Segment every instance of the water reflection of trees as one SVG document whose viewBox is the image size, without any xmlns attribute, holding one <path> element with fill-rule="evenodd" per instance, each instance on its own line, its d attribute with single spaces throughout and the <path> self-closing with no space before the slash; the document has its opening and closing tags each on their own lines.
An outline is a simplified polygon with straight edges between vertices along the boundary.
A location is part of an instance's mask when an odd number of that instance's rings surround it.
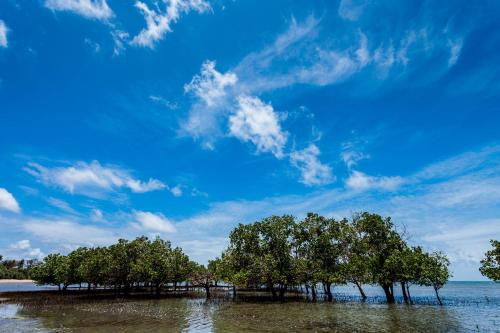
<svg viewBox="0 0 500 333">
<path fill-rule="evenodd" d="M 375 332 L 453 332 L 463 331 L 457 314 L 453 309 L 430 306 L 417 306 L 413 307 L 398 305 L 361 304 L 313 303 L 298 302 L 281 304 L 271 303 L 231 303 L 226 306 L 220 306 L 213 316 L 213 332 L 253 332 L 257 328 L 261 327 L 268 331 L 283 332 L 296 331 Z"/>
<path fill-rule="evenodd" d="M 140 332 L 147 331 L 178 332 L 184 331 L 190 327 L 189 319 L 191 312 L 188 304 L 189 300 L 181 298 L 133 301 L 128 300 L 116 301 L 103 301 L 54 304 L 24 304 L 18 312 L 19 316 L 37 319 L 42 328 L 52 330 L 62 329 L 71 331 L 94 332 Z"/>
</svg>

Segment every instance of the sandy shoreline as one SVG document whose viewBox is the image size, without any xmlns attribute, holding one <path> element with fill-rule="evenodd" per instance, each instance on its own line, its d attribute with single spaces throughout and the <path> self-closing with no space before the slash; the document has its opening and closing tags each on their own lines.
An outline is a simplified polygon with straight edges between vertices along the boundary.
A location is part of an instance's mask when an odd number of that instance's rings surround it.
<svg viewBox="0 0 500 333">
<path fill-rule="evenodd" d="M 0 279 L 0 284 L 4 284 L 21 283 L 34 283 L 34 281 L 32 280 L 27 279 L 23 280 L 9 279 Z"/>
</svg>

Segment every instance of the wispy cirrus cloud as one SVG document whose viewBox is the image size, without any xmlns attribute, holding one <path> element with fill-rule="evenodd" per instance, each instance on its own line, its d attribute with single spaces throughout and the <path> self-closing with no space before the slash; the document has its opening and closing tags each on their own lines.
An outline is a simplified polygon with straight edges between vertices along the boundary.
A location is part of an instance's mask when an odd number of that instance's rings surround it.
<svg viewBox="0 0 500 333">
<path fill-rule="evenodd" d="M 209 3 L 203 0 L 163 0 L 164 8 L 162 11 L 160 8 L 160 3 L 156 1 L 155 6 L 150 7 L 144 2 L 140 1 L 136 1 L 135 6 L 142 14 L 146 22 L 146 27 L 139 32 L 139 34 L 134 37 L 131 42 L 132 45 L 153 48 L 156 42 L 164 38 L 167 33 L 172 31 L 171 25 L 180 19 L 181 14 L 186 14 L 192 11 L 202 13 L 211 10 L 211 7 Z"/>
<path fill-rule="evenodd" d="M 80 194 L 95 197 L 100 197 L 103 193 L 115 191 L 125 188 L 135 193 L 143 193 L 167 188 L 165 184 L 157 179 L 151 178 L 146 181 L 142 181 L 133 177 L 127 170 L 114 166 L 103 166 L 97 161 L 93 161 L 89 163 L 80 161 L 68 166 L 46 167 L 36 163 L 31 162 L 23 169 L 28 173 L 37 178 L 37 180 L 46 185 L 58 187 L 72 194 Z"/>
<path fill-rule="evenodd" d="M 8 46 L 8 40 L 7 35 L 9 30 L 3 20 L 0 20 L 0 47 L 7 48 Z"/>
<path fill-rule="evenodd" d="M 114 14 L 112 10 L 109 6 L 106 0 L 45 0 L 44 5 L 48 8 L 54 11 L 66 11 L 75 13 L 86 18 L 99 20 L 104 21 L 108 20 L 114 16 Z"/>
</svg>

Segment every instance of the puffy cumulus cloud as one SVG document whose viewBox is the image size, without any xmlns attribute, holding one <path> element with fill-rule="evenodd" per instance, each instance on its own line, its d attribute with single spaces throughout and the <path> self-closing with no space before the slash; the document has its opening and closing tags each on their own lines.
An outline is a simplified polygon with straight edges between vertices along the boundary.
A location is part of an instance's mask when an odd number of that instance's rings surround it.
<svg viewBox="0 0 500 333">
<path fill-rule="evenodd" d="M 134 225 L 138 228 L 145 230 L 154 232 L 167 233 L 172 233 L 176 232 L 176 229 L 172 222 L 163 215 L 164 214 L 139 211 L 135 211 L 133 214 L 135 221 Z"/>
<path fill-rule="evenodd" d="M 131 41 L 132 45 L 153 48 L 156 42 L 162 39 L 165 35 L 167 33 L 172 31 L 171 25 L 179 20 L 181 14 L 193 11 L 200 13 L 206 12 L 211 9 L 209 3 L 203 0 L 163 0 L 165 7 L 164 11 L 160 10 L 157 2 L 155 8 L 150 8 L 146 3 L 139 1 L 135 2 L 135 7 L 141 12 L 145 19 L 146 23 L 146 28 L 142 29 Z"/>
<path fill-rule="evenodd" d="M 200 74 L 194 76 L 190 83 L 185 85 L 184 88 L 185 92 L 192 92 L 209 107 L 216 105 L 217 101 L 226 96 L 226 88 L 235 85 L 237 81 L 237 77 L 233 72 L 221 73 L 215 69 L 215 61 L 205 61 L 202 65 Z"/>
<path fill-rule="evenodd" d="M 30 240 L 24 239 L 26 240 L 17 241 L 19 242 L 10 245 L 11 252 L 14 252 L 11 254 L 14 254 L 18 257 L 30 259 L 41 259 L 44 257 L 44 253 L 42 252 L 40 248 L 33 248 L 31 245 Z"/>
<path fill-rule="evenodd" d="M 92 161 L 91 163 L 79 162 L 71 166 L 48 168 L 36 163 L 28 163 L 24 170 L 35 177 L 44 184 L 59 187 L 68 192 L 90 196 L 97 197 L 104 192 L 116 191 L 121 188 L 126 188 L 135 193 L 141 193 L 163 189 L 167 186 L 157 179 L 150 179 L 147 181 L 143 181 L 136 179 L 126 170 L 112 166 L 103 166 L 97 161 Z"/>
<path fill-rule="evenodd" d="M 222 119 L 232 107 L 231 103 L 234 96 L 228 89 L 237 83 L 237 76 L 231 72 L 221 73 L 215 69 L 215 62 L 211 61 L 205 61 L 202 65 L 200 73 L 194 76 L 190 82 L 184 86 L 185 92 L 194 95 L 195 101 L 189 111 L 188 117 L 181 125 L 181 133 L 189 135 L 196 139 L 201 139 L 203 147 L 211 150 L 214 149 L 214 143 L 219 137 L 223 135 L 221 128 Z"/>
<path fill-rule="evenodd" d="M 2 20 L 0 20 L 0 47 L 8 48 L 8 41 L 7 37 L 8 29 L 4 21 Z"/>
<path fill-rule="evenodd" d="M 283 149 L 287 140 L 287 133 L 282 130 L 280 124 L 278 116 L 271 105 L 263 102 L 258 97 L 240 96 L 238 99 L 238 105 L 234 113 L 229 118 L 229 129 L 231 135 L 245 142 L 252 142 L 256 147 L 258 152 L 271 152 L 278 158 L 283 158 Z"/>
<path fill-rule="evenodd" d="M 11 193 L 9 192 L 4 188 L 0 188 L 0 210 L 4 210 L 16 213 L 19 213 L 21 210 L 19 205 L 17 201 Z"/>
<path fill-rule="evenodd" d="M 362 172 L 354 170 L 346 181 L 346 185 L 350 188 L 354 190 L 364 191 L 365 190 L 373 190 L 371 189 L 389 191 L 397 189 L 401 185 L 404 180 L 400 177 L 396 176 L 392 177 L 384 176 L 376 177 L 378 176 L 370 176 Z"/>
<path fill-rule="evenodd" d="M 104 21 L 109 19 L 115 15 L 105 0 L 45 0 L 45 7 L 46 7 L 54 11 L 70 11 L 87 18 L 100 20 Z"/>
<path fill-rule="evenodd" d="M 301 173 L 301 177 L 300 181 L 306 185 L 310 186 L 315 185 L 322 185 L 330 183 L 334 180 L 331 168 L 327 165 L 323 164 L 319 159 L 320 151 L 316 145 L 311 144 L 306 148 L 299 151 L 294 151 L 290 154 L 290 158 L 292 165 L 298 168 Z"/>
</svg>

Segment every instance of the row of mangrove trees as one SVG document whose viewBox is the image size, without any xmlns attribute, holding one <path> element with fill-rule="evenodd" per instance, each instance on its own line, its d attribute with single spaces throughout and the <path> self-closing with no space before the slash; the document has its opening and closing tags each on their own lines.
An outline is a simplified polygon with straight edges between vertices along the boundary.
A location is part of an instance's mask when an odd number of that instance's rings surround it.
<svg viewBox="0 0 500 333">
<path fill-rule="evenodd" d="M 320 292 L 330 301 L 333 297 L 332 286 L 349 283 L 356 285 L 363 300 L 367 297 L 362 286 L 368 284 L 377 284 L 383 289 L 388 303 L 395 303 L 395 288 L 401 288 L 404 302 L 411 303 L 410 285 L 432 286 L 440 304 L 438 291 L 449 279 L 449 260 L 440 252 L 428 253 L 419 246 L 410 246 L 407 242 L 405 232 L 398 231 L 391 219 L 368 213 L 357 214 L 350 220 L 338 220 L 310 213 L 299 222 L 292 215 L 272 216 L 250 224 L 240 224 L 229 234 L 229 245 L 219 258 L 212 260 L 205 266 L 192 261 L 179 247 L 173 248 L 170 242 L 158 238 L 151 240 L 146 237 L 139 237 L 132 241 L 122 240 L 108 247 L 78 248 L 67 255 L 50 254 L 41 262 L 30 269 L 30 276 L 39 284 L 57 285 L 62 290 L 71 285 L 84 285 L 87 289 L 107 288 L 126 293 L 135 290 L 145 290 L 158 294 L 183 288 L 204 288 L 209 298 L 211 288 L 220 286 L 232 289 L 235 296 L 237 289 L 268 290 L 274 299 L 283 299 L 288 291 L 301 289 L 315 299 Z"/>
</svg>

